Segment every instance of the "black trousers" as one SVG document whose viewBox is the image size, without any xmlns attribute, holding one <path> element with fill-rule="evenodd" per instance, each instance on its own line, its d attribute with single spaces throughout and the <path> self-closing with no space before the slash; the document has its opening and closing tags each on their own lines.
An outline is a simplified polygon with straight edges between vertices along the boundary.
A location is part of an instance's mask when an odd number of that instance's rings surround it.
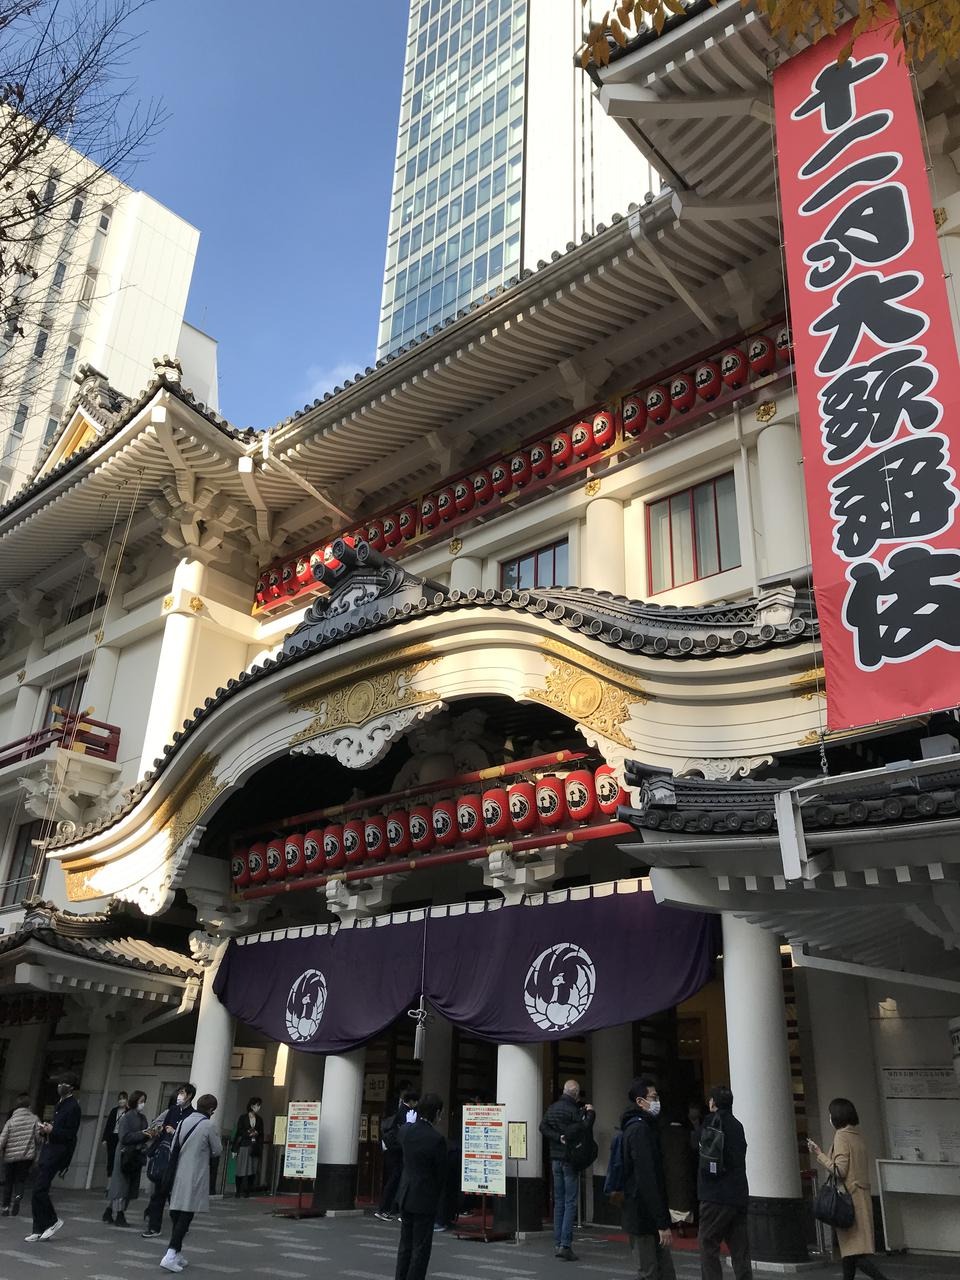
<svg viewBox="0 0 960 1280">
<path fill-rule="evenodd" d="M 4 1162 L 4 1178 L 2 1208 L 9 1208 L 14 1197 L 19 1200 L 23 1193 L 27 1179 L 33 1164 L 33 1160 L 20 1160 Z"/>
<path fill-rule="evenodd" d="M 176 1253 L 181 1252 L 184 1240 L 194 1216 L 193 1212 L 171 1210 L 170 1215 L 172 1226 L 169 1248 Z"/>
<path fill-rule="evenodd" d="M 383 1175 L 382 1192 L 378 1208 L 380 1213 L 389 1213 L 394 1211 L 396 1207 L 396 1197 L 402 1172 L 403 1160 L 401 1149 L 385 1150 L 383 1161 Z"/>
<path fill-rule="evenodd" d="M 148 1228 L 152 1231 L 159 1232 L 162 1226 L 163 1212 L 167 1197 L 162 1188 L 162 1183 L 151 1182 L 151 1195 L 144 1213 L 144 1218 Z"/>
<path fill-rule="evenodd" d="M 107 1157 L 107 1165 L 106 1170 L 108 1180 L 112 1177 L 119 1140 L 118 1135 L 114 1134 L 106 1137 Z"/>
<path fill-rule="evenodd" d="M 867 1255 L 850 1255 L 842 1259 L 842 1274 L 843 1280 L 853 1280 L 858 1270 L 872 1280 L 886 1280 L 885 1276 L 876 1266 Z"/>
<path fill-rule="evenodd" d="M 730 1252 L 735 1280 L 752 1280 L 753 1274 L 749 1251 L 746 1209 L 733 1206 L 700 1202 L 699 1209 L 699 1240 L 701 1259 L 701 1280 L 721 1280 L 722 1266 L 720 1255 L 721 1244 L 726 1243 Z"/>
<path fill-rule="evenodd" d="M 395 1280 L 425 1280 L 432 1248 L 434 1219 L 436 1214 L 411 1214 L 404 1211 L 401 1214 L 401 1236 L 398 1250 Z"/>
<path fill-rule="evenodd" d="M 52 1203 L 49 1190 L 56 1173 L 55 1164 L 41 1162 L 38 1167 L 32 1195 L 33 1234 L 40 1234 L 54 1224 L 57 1220 L 57 1214 Z"/>
</svg>

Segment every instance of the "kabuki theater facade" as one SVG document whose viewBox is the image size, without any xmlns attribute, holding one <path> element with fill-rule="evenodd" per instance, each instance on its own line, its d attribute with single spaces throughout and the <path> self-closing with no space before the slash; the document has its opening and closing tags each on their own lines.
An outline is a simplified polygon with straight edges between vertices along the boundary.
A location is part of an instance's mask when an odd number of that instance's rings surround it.
<svg viewBox="0 0 960 1280">
<path fill-rule="evenodd" d="M 2 1104 L 68 1066 L 80 1072 L 84 1127 L 72 1178 L 99 1186 L 103 1117 L 118 1086 L 144 1087 L 151 1110 L 181 1077 L 220 1097 L 225 1124 L 252 1093 L 276 1116 L 293 1100 L 321 1100 L 317 1207 L 348 1212 L 380 1195 L 380 1119 L 404 1080 L 442 1094 L 452 1140 L 463 1104 L 480 1095 L 528 1126 L 529 1146 L 497 1215 L 539 1231 L 550 1196 L 537 1127 L 545 1105 L 572 1075 L 596 1107 L 600 1157 L 583 1184 L 583 1220 L 618 1222 L 601 1189 L 612 1137 L 634 1074 L 658 1077 L 668 1131 L 717 1083 L 730 1082 L 747 1135 L 754 1259 L 792 1268 L 815 1249 L 805 1137 L 829 1145 L 825 1107 L 837 1094 L 855 1099 L 877 1168 L 887 1246 L 960 1252 L 960 1079 L 951 1063 L 951 1021 L 960 1043 L 960 783 L 956 307 L 943 278 L 960 266 L 960 107 L 947 72 L 908 72 L 882 27 L 840 65 L 833 41 L 789 52 L 739 0 L 696 4 L 589 70 L 599 103 L 662 174 L 664 186 L 597 232 L 264 433 L 236 429 L 194 399 L 169 358 L 137 401 L 126 400 L 86 367 L 58 441 L 32 481 L 0 510 L 0 814 L 6 834 L 0 945 Z M 923 1197 L 922 1229 L 902 1209 L 908 1197 Z"/>
</svg>

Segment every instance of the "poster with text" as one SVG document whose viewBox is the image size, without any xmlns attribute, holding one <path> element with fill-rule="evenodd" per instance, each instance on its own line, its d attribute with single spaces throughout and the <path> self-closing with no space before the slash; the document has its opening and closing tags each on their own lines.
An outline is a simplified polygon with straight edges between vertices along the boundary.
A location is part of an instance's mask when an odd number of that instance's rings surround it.
<svg viewBox="0 0 960 1280">
<path fill-rule="evenodd" d="M 773 73 L 778 159 L 815 593 L 825 655 L 828 726 L 836 730 L 925 713 L 960 703 L 960 494 L 958 483 L 960 371 L 912 84 L 891 7 L 890 20 L 858 37 L 849 58 L 840 59 L 851 38 L 850 25 L 789 59 Z"/>
<path fill-rule="evenodd" d="M 489 1105 L 464 1106 L 462 1134 L 462 1190 L 469 1194 L 506 1195 L 506 1146 L 507 1126 L 505 1105 L 493 1104 Z"/>
<path fill-rule="evenodd" d="M 317 1171 L 320 1110 L 320 1102 L 292 1102 L 288 1105 L 286 1139 L 283 1176 L 287 1178 L 311 1179 L 315 1177 Z"/>
</svg>

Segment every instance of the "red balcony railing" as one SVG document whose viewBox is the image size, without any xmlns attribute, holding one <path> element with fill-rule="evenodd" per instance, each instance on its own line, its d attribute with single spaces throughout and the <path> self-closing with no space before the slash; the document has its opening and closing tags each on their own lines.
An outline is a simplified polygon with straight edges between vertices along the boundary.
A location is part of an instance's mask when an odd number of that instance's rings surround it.
<svg viewBox="0 0 960 1280">
<path fill-rule="evenodd" d="M 35 757 L 52 747 L 60 747 L 82 753 L 97 759 L 115 762 L 118 754 L 121 728 L 89 718 L 82 713 L 61 713 L 56 723 L 44 729 L 17 740 L 0 748 L 0 769 Z"/>
</svg>

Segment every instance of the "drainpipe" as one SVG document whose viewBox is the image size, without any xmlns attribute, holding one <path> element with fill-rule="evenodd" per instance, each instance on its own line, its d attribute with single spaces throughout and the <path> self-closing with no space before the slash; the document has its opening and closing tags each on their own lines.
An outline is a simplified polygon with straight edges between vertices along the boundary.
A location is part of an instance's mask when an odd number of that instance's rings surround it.
<svg viewBox="0 0 960 1280">
<path fill-rule="evenodd" d="M 751 565 L 751 588 L 754 596 L 759 595 L 759 578 L 757 548 L 751 479 L 748 453 L 743 434 L 741 404 L 737 402 L 734 406 L 734 419 L 737 443 L 739 447 L 742 474 L 744 481 L 743 506 L 745 507 L 748 522 L 746 527 L 749 532 L 750 542 L 749 542 Z"/>
<path fill-rule="evenodd" d="M 85 1182 L 85 1190 L 91 1190 L 99 1146 L 97 1136 L 102 1130 L 106 1114 L 109 1092 L 118 1050 L 122 1046 L 157 1027 L 165 1025 L 193 1011 L 200 995 L 201 983 L 196 979 L 188 979 L 182 992 L 179 1006 L 166 1012 L 115 1037 L 111 1046 L 101 1099 Z"/>
</svg>

